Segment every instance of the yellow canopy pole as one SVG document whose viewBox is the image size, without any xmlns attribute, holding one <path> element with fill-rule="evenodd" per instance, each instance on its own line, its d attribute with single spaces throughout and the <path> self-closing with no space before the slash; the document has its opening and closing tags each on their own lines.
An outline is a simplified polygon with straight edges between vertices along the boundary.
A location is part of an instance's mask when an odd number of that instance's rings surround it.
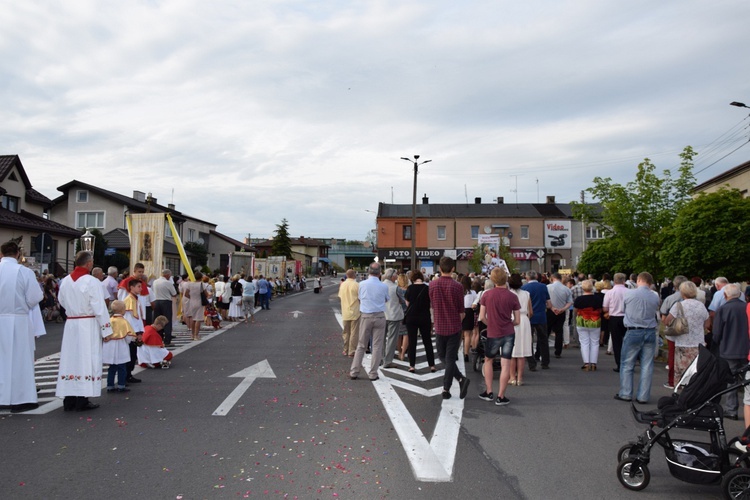
<svg viewBox="0 0 750 500">
<path fill-rule="evenodd" d="M 175 226 L 169 213 L 166 214 L 166 215 L 172 235 L 174 240 L 183 264 L 185 267 L 190 280 L 191 281 L 195 281 L 195 277 L 189 261 L 186 254 L 178 233 Z"/>
</svg>

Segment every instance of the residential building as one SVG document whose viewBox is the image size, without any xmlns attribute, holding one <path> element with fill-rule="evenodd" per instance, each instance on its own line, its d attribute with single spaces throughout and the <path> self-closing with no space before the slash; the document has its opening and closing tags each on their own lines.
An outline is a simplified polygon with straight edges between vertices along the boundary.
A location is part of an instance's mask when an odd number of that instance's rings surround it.
<svg viewBox="0 0 750 500">
<path fill-rule="evenodd" d="M 741 191 L 744 197 L 747 197 L 750 189 L 750 161 L 747 161 L 720 174 L 694 187 L 691 192 L 695 197 L 700 193 L 710 193 L 718 191 L 722 187 L 737 189 Z"/>
<path fill-rule="evenodd" d="M 37 270 L 44 271 L 48 270 L 59 276 L 65 273 L 72 263 L 73 255 L 68 251 L 69 243 L 79 238 L 83 233 L 65 224 L 48 219 L 48 210 L 52 204 L 51 200 L 34 189 L 18 155 L 2 155 L 0 159 L 0 242 L 6 242 L 12 239 L 18 240 L 21 247 L 31 266 Z"/>
<path fill-rule="evenodd" d="M 216 231 L 216 224 L 187 215 L 176 210 L 174 204 L 162 205 L 150 193 L 134 190 L 132 196 L 127 196 L 76 180 L 73 180 L 57 188 L 63 194 L 51 202 L 52 206 L 49 212 L 50 219 L 63 223 L 67 223 L 80 230 L 97 228 L 108 242 L 108 250 L 129 253 L 130 243 L 127 231 L 126 217 L 130 214 L 163 213 L 170 215 L 183 245 L 194 243 L 204 246 L 207 250 L 208 261 L 207 265 L 211 270 L 220 268 L 222 261 L 228 261 L 228 252 L 238 250 L 249 251 L 251 247 L 226 236 Z M 181 273 L 185 270 L 178 253 L 175 237 L 165 219 L 165 235 L 163 265 L 176 273 Z M 188 249 L 187 253 L 189 258 L 194 256 Z"/>
</svg>

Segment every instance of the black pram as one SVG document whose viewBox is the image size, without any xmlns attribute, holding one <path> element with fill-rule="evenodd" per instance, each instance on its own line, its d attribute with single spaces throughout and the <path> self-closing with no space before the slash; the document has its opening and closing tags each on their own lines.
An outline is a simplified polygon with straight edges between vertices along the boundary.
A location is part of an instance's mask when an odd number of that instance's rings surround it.
<svg viewBox="0 0 750 500">
<path fill-rule="evenodd" d="M 625 488 L 638 491 L 646 488 L 650 480 L 648 466 L 651 450 L 657 443 L 664 449 L 670 473 L 682 481 L 699 484 L 718 484 L 726 473 L 740 465 L 736 459 L 740 454 L 736 448 L 728 448 L 723 421 L 723 409 L 720 403 L 721 396 L 731 391 L 736 391 L 750 382 L 744 380 L 745 368 L 733 375 L 725 360 L 716 357 L 702 345 L 697 356 L 676 386 L 684 385 L 683 392 L 659 399 L 657 410 L 641 411 L 631 404 L 634 417 L 638 422 L 648 424 L 649 428 L 633 442 L 621 447 L 618 453 L 617 477 Z M 707 432 L 711 438 L 709 443 L 671 439 L 669 432 L 674 428 Z M 737 383 L 727 386 L 737 379 Z"/>
</svg>

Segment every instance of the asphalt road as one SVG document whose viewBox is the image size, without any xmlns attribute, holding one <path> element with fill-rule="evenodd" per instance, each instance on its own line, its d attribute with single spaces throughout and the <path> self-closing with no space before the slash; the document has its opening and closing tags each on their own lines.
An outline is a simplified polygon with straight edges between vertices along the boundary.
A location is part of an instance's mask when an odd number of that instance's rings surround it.
<svg viewBox="0 0 750 500">
<path fill-rule="evenodd" d="M 660 449 L 652 454 L 650 487 L 638 494 L 623 489 L 615 475 L 617 448 L 644 430 L 631 417 L 628 405 L 612 398 L 617 389 L 617 374 L 611 371 L 614 361 L 602 351 L 598 372 L 581 372 L 578 349 L 565 350 L 562 359 L 553 359 L 550 370 L 527 373 L 524 386 L 509 388 L 510 406 L 499 407 L 476 398 L 481 389 L 481 375 L 470 372 L 472 383 L 463 406 L 451 482 L 424 482 L 416 480 L 408 455 L 372 382 L 348 379 L 349 358 L 342 356 L 335 279 L 319 295 L 308 291 L 272 301 L 270 311 L 259 311 L 256 324 L 238 324 L 176 354 L 171 370 L 146 370 L 138 376 L 144 380 L 127 394 L 102 395 L 99 410 L 73 414 L 57 409 L 41 415 L 1 415 L 0 498 L 218 498 L 448 498 L 668 498 L 693 499 L 720 498 L 718 487 L 688 485 L 671 477 Z M 433 434 L 443 400 L 398 388 L 394 390 L 425 437 Z M 214 414 L 244 379 L 230 376 L 266 361 L 271 372 L 262 370 L 222 417 Z M 52 324 L 46 337 L 38 341 L 37 357 L 49 356 L 59 351 L 61 327 Z M 654 379 L 653 401 L 669 392 L 660 386 L 666 373 L 660 364 Z M 741 433 L 741 422 L 726 421 L 729 437 Z M 419 383 L 426 389 L 440 387 L 439 379 Z M 696 440 L 705 441 L 708 436 L 694 433 Z"/>
</svg>

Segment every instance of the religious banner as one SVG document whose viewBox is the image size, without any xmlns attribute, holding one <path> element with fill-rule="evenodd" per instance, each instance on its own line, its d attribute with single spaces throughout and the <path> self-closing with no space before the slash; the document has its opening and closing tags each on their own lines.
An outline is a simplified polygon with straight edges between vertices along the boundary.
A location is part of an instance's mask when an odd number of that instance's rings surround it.
<svg viewBox="0 0 750 500">
<path fill-rule="evenodd" d="M 153 213 L 149 214 L 130 214 L 130 266 L 131 272 L 136 262 L 144 265 L 146 279 L 150 280 L 161 276 L 164 241 L 165 213 Z"/>
<path fill-rule="evenodd" d="M 495 234 L 478 234 L 478 246 L 480 247 L 482 254 L 482 272 L 488 274 L 496 267 L 501 267 L 505 269 L 506 273 L 511 274 L 504 259 L 500 258 L 500 236 Z"/>
</svg>

